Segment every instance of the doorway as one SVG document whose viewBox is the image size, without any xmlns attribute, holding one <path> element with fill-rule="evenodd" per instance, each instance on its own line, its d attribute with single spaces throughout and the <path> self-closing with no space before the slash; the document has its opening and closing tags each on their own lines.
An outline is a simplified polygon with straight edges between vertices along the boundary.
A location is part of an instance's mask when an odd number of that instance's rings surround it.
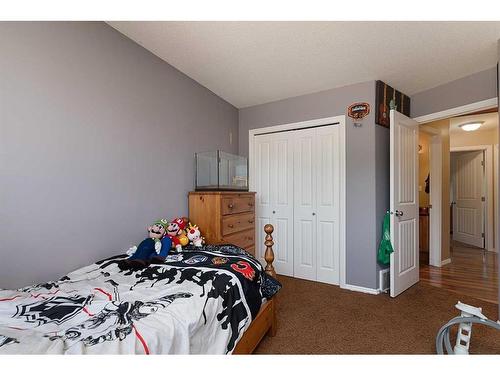
<svg viewBox="0 0 500 375">
<path fill-rule="evenodd" d="M 494 233 L 498 216 L 495 206 L 494 192 L 498 189 L 494 173 L 497 168 L 498 157 L 495 153 L 498 148 L 498 117 L 496 108 L 491 108 L 490 113 L 468 114 L 447 118 L 425 124 L 439 130 L 443 141 L 442 163 L 443 179 L 440 194 L 442 201 L 441 229 L 442 237 L 440 265 L 434 266 L 422 261 L 420 265 L 420 279 L 425 283 L 459 293 L 489 301 L 497 302 L 498 288 L 497 242 L 498 234 Z M 474 130 L 464 129 L 464 125 L 479 124 Z M 433 227 L 437 224 L 430 220 L 429 227 Z"/>
<path fill-rule="evenodd" d="M 419 133 L 418 159 L 419 165 L 419 179 L 418 183 L 419 205 L 419 263 L 437 267 L 441 267 L 442 225 L 441 227 L 442 197 L 441 193 L 442 187 L 442 152 L 443 147 L 442 142 L 442 136 L 439 130 L 429 126 L 420 126 Z"/>
</svg>

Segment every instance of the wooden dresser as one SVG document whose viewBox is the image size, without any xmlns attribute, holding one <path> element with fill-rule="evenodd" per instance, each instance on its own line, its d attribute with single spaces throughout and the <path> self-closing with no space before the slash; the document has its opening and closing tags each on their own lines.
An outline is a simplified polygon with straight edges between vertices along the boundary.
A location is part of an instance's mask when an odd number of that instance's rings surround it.
<svg viewBox="0 0 500 375">
<path fill-rule="evenodd" d="M 203 191 L 189 193 L 189 219 L 191 223 L 199 226 L 201 232 L 207 243 L 214 244 L 233 244 L 243 248 L 250 253 L 255 255 L 255 192 Z"/>
</svg>

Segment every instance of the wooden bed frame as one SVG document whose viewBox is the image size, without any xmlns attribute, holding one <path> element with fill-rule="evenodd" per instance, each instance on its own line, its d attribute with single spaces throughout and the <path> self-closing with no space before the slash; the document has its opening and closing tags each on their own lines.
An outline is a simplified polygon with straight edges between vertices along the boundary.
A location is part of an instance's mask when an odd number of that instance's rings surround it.
<svg viewBox="0 0 500 375">
<path fill-rule="evenodd" d="M 245 332 L 233 351 L 233 354 L 251 354 L 255 349 L 266 334 L 272 337 L 275 336 L 277 328 L 276 311 L 276 297 L 274 297 L 264 303 L 256 317 Z M 266 250 L 265 253 L 265 260 L 267 264 L 265 268 L 265 272 L 276 279 L 276 273 L 273 266 L 274 254 L 272 247 L 274 245 L 272 233 L 275 230 L 271 224 L 267 224 L 264 228 L 266 234 L 265 241 Z"/>
</svg>

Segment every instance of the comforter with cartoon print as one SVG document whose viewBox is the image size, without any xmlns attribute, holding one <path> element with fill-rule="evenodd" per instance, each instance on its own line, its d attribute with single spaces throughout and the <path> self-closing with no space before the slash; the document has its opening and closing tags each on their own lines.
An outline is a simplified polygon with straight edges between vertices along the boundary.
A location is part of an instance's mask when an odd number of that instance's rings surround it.
<svg viewBox="0 0 500 375">
<path fill-rule="evenodd" d="M 259 262 L 252 256 L 233 246 L 206 246 L 178 253 L 172 250 L 163 264 L 153 264 L 144 269 L 135 271 L 121 271 L 116 264 L 126 255 L 116 256 L 77 270 L 56 281 L 15 290 L 0 290 L 0 353 L 101 354 L 144 354 L 231 353 L 244 332 L 260 309 L 265 284 L 269 279 Z"/>
</svg>

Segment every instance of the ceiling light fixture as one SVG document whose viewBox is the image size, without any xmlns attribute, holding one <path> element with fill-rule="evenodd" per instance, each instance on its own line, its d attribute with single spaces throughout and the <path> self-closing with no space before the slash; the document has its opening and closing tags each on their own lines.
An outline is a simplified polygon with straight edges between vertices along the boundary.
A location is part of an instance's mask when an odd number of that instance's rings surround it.
<svg viewBox="0 0 500 375">
<path fill-rule="evenodd" d="M 465 131 L 473 131 L 479 129 L 484 122 L 484 121 L 477 121 L 473 122 L 466 123 L 459 125 L 459 127 Z"/>
</svg>

